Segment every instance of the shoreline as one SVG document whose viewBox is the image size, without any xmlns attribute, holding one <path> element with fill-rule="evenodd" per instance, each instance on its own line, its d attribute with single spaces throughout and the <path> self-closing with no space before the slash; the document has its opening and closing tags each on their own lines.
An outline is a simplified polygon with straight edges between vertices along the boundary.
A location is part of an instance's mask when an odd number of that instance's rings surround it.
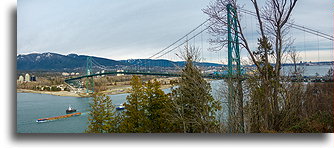
<svg viewBox="0 0 334 148">
<path fill-rule="evenodd" d="M 63 91 L 39 91 L 35 90 L 21 89 L 17 89 L 17 93 L 32 93 L 41 94 L 45 94 L 57 96 L 61 96 L 76 97 L 83 97 L 81 96 L 80 95 L 73 92 Z"/>
<path fill-rule="evenodd" d="M 90 97 L 89 96 L 81 95 L 77 93 L 66 91 L 39 91 L 35 90 L 21 89 L 17 89 L 17 93 L 28 93 L 45 94 L 57 96 L 78 97 L 82 98 L 86 97 Z M 103 93 L 107 95 L 114 95 L 121 94 L 130 93 L 130 88 L 128 87 L 122 87 L 124 88 L 113 89 L 105 91 L 100 92 Z M 162 84 L 161 89 L 167 89 L 172 87 L 172 85 L 163 85 Z"/>
</svg>

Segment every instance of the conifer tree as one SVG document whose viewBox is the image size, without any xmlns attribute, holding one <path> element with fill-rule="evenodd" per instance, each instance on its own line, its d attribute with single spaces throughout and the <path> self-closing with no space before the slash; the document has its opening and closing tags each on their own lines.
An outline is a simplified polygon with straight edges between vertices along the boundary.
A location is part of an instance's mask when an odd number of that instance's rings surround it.
<svg viewBox="0 0 334 148">
<path fill-rule="evenodd" d="M 145 112 L 145 116 L 146 116 L 148 120 L 148 124 L 146 125 L 148 132 L 159 133 L 163 132 L 161 133 L 171 132 L 170 127 L 171 129 L 171 123 L 167 119 L 169 112 L 168 114 L 168 109 L 170 102 L 168 97 L 161 88 L 160 89 L 161 85 L 157 80 L 152 81 L 154 82 L 148 81 L 144 86 L 144 93 L 145 107 L 144 105 Z"/>
<path fill-rule="evenodd" d="M 115 122 L 119 122 L 120 117 L 116 114 L 115 107 L 112 103 L 112 101 L 109 96 L 107 96 L 104 94 L 94 94 L 93 97 L 93 103 L 90 104 L 91 107 L 88 120 L 89 120 L 89 124 L 88 129 L 84 132 L 89 133 L 105 133 L 118 132 L 118 124 Z"/>
<path fill-rule="evenodd" d="M 131 83 L 132 88 L 131 93 L 127 98 L 128 103 L 125 105 L 126 109 L 124 117 L 124 121 L 121 127 L 124 132 L 144 133 L 148 132 L 152 133 L 169 132 L 170 130 L 170 122 L 166 119 L 168 114 L 167 109 L 169 101 L 168 100 L 168 96 L 160 89 L 161 85 L 158 81 L 154 80 L 154 82 L 149 81 L 146 83 L 141 82 L 141 79 L 137 76 L 133 76 Z"/>
<path fill-rule="evenodd" d="M 147 120 L 145 116 L 143 107 L 144 103 L 143 98 L 144 98 L 144 94 L 142 86 L 143 85 L 139 77 L 137 76 L 133 76 L 130 85 L 131 83 L 132 88 L 131 90 L 131 94 L 127 96 L 127 102 L 125 105 L 126 108 L 124 120 L 122 123 L 121 127 L 123 131 L 123 132 L 132 133 L 140 133 L 147 132 L 145 129 L 145 123 L 147 123 Z"/>
<path fill-rule="evenodd" d="M 194 48 L 186 46 L 185 48 L 185 52 L 182 57 L 186 60 L 186 65 L 182 71 L 182 75 L 179 81 L 179 87 L 172 91 L 173 106 L 172 108 L 173 110 L 172 119 L 174 119 L 175 128 L 175 132 L 194 133 L 198 133 L 217 132 L 219 123 L 216 118 L 216 114 L 220 107 L 220 103 L 211 96 L 211 88 L 210 84 L 203 79 L 200 71 L 194 64 L 194 62 L 197 58 L 197 50 Z"/>
</svg>

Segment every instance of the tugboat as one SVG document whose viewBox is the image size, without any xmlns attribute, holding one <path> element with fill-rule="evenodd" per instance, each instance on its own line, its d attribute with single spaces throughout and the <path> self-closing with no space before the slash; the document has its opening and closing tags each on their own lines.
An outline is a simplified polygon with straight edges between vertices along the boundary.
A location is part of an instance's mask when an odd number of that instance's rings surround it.
<svg viewBox="0 0 334 148">
<path fill-rule="evenodd" d="M 125 108 L 126 107 L 122 104 L 121 104 L 117 106 L 116 105 L 116 110 L 124 110 Z"/>
<path fill-rule="evenodd" d="M 69 106 L 69 107 L 66 111 L 67 114 L 71 113 L 76 112 L 76 109 L 71 108 L 71 106 Z"/>
</svg>

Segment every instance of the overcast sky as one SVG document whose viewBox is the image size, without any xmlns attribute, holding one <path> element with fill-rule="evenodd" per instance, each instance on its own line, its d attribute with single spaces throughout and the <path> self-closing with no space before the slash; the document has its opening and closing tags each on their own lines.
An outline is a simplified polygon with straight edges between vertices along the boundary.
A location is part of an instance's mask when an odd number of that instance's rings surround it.
<svg viewBox="0 0 334 148">
<path fill-rule="evenodd" d="M 184 35 L 207 19 L 207 16 L 201 11 L 209 4 L 210 0 L 119 0 L 18 0 L 18 19 L 17 26 L 18 32 L 17 36 L 18 40 L 17 53 L 20 54 L 50 52 L 65 54 L 73 53 L 103 57 L 117 60 L 135 58 L 147 58 L 175 41 Z M 318 1 L 310 0 L 299 0 L 293 14 L 294 23 L 301 25 L 332 35 L 333 35 L 333 0 L 322 0 Z M 303 59 L 308 61 L 329 60 L 333 59 L 333 54 L 332 43 L 328 40 L 296 30 L 292 30 L 291 33 L 295 39 L 296 50 L 300 50 L 300 54 Z M 251 25 L 257 21 L 249 16 L 245 16 L 243 21 L 249 34 L 248 37 L 255 49 L 257 35 L 256 30 L 256 25 Z M 218 53 L 214 53 L 204 50 L 204 56 L 209 61 L 214 61 L 220 59 L 226 59 L 226 51 L 222 51 Z M 205 41 L 211 36 L 204 34 L 191 41 L 196 45 L 205 49 L 210 47 Z M 248 0 L 238 0 L 245 3 L 245 8 L 249 10 L 253 9 Z M 244 50 L 242 53 L 243 58 L 247 58 L 247 54 Z"/>
</svg>

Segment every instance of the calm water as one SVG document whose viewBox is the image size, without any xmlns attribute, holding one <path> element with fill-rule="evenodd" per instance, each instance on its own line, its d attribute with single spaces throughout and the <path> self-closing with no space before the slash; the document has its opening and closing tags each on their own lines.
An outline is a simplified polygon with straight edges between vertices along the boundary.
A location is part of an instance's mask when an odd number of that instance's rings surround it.
<svg viewBox="0 0 334 148">
<path fill-rule="evenodd" d="M 304 75 L 307 76 L 315 76 L 317 72 L 320 76 L 325 76 L 330 68 L 331 67 L 333 67 L 333 65 L 321 65 L 319 66 L 301 66 L 301 68 L 304 68 Z M 288 73 L 292 71 L 293 71 L 294 67 L 292 66 L 284 66 L 283 69 L 283 73 L 287 74 Z"/>
<path fill-rule="evenodd" d="M 84 132 L 88 125 L 88 116 L 89 104 L 93 98 L 84 98 L 72 97 L 56 96 L 44 94 L 26 93 L 17 93 L 17 132 L 20 133 L 80 133 Z M 69 105 L 77 109 L 78 112 L 82 112 L 82 116 L 77 116 L 51 121 L 41 123 L 37 123 L 36 120 L 42 118 L 58 116 L 67 114 L 65 112 Z M 117 105 L 125 102 L 127 94 L 120 94 L 116 95 L 110 95 L 111 99 L 113 100 L 113 104 Z M 215 81 L 211 82 L 213 86 L 219 85 L 221 81 Z M 163 89 L 166 93 L 170 93 L 170 89 Z M 213 93 L 217 91 L 216 89 L 213 89 Z"/>
<path fill-rule="evenodd" d="M 20 133 L 82 133 L 86 129 L 88 120 L 88 115 L 89 103 L 91 100 L 91 98 L 83 98 L 71 97 L 55 96 L 43 94 L 25 93 L 17 93 L 17 132 Z M 69 104 L 78 111 L 84 113 L 80 116 L 73 117 L 56 120 L 42 123 L 36 123 L 36 120 L 40 118 L 52 117 L 56 116 L 65 115 L 65 111 L 68 107 Z M 113 103 L 117 105 L 124 102 L 127 94 L 121 94 L 117 95 L 113 95 L 111 98 L 113 99 Z"/>
<path fill-rule="evenodd" d="M 88 125 L 88 114 L 89 104 L 92 98 L 83 98 L 71 97 L 55 96 L 43 94 L 23 93 L 17 93 L 17 132 L 20 133 L 80 133 L 84 132 Z M 69 105 L 78 110 L 76 111 L 84 113 L 80 116 L 78 116 L 57 120 L 51 121 L 43 123 L 36 123 L 36 120 L 40 118 L 52 117 L 56 116 L 65 115 L 65 111 Z M 307 66 L 305 71 L 305 75 L 313 75 L 317 72 L 321 75 L 325 75 L 329 69 L 330 65 L 324 66 Z M 212 90 L 212 94 L 215 99 L 223 98 L 218 92 L 224 88 L 224 82 L 220 80 L 211 82 Z M 112 95 L 110 96 L 116 106 L 126 101 L 126 96 L 129 94 L 119 94 L 117 95 Z M 170 92 L 170 89 L 165 89 L 164 92 Z M 223 104 L 223 107 L 227 104 Z M 283 68 L 287 69 L 288 67 Z"/>
</svg>

